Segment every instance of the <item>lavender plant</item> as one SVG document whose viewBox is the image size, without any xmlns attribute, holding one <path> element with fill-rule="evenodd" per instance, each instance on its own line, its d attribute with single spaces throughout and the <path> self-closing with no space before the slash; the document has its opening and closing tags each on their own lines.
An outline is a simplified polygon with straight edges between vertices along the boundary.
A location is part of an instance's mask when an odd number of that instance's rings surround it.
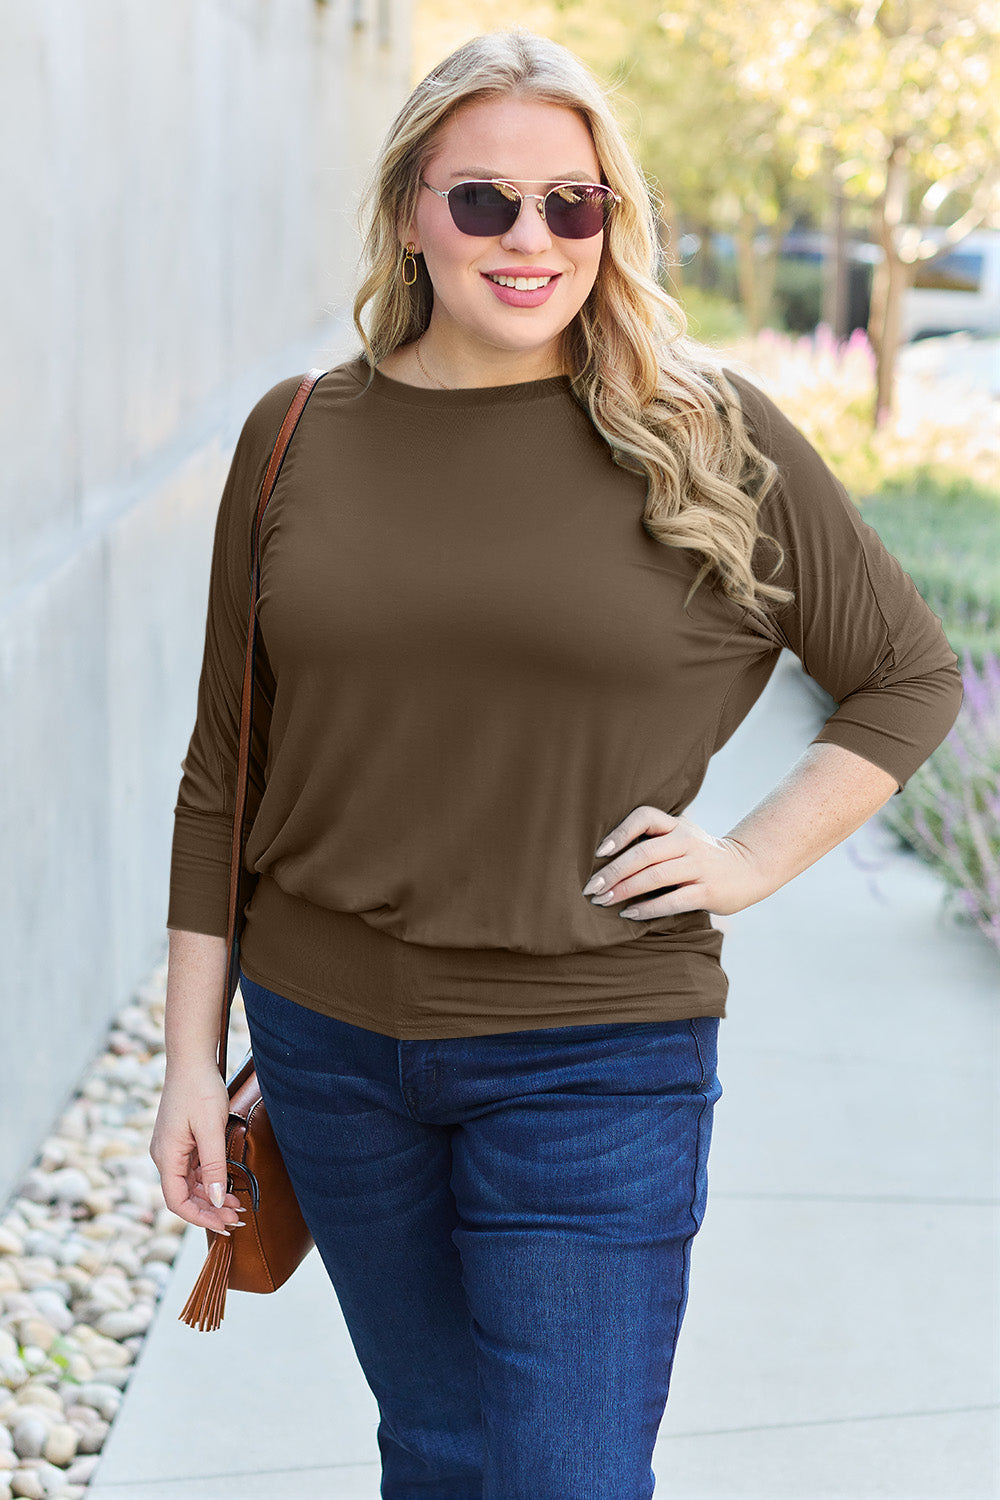
<svg viewBox="0 0 1000 1500">
<path fill-rule="evenodd" d="M 1000 657 L 991 651 L 978 666 L 968 655 L 963 663 L 964 699 L 956 724 L 941 746 L 882 810 L 880 817 L 902 842 L 935 866 L 951 889 L 952 906 L 981 928 L 986 937 L 1000 950 Z"/>
</svg>

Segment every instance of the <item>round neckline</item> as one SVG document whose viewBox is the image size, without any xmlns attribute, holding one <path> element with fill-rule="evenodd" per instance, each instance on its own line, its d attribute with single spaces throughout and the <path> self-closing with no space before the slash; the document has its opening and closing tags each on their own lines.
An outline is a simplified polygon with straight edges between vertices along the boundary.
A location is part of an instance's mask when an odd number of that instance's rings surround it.
<svg viewBox="0 0 1000 1500">
<path fill-rule="evenodd" d="M 385 375 L 377 367 L 371 368 L 362 356 L 358 356 L 356 362 L 362 384 L 381 397 L 408 405 L 442 407 L 525 402 L 570 391 L 572 383 L 571 377 L 565 373 L 533 380 L 493 386 L 444 388 L 439 389 L 412 385 Z M 372 381 L 368 387 L 369 372 Z"/>
</svg>

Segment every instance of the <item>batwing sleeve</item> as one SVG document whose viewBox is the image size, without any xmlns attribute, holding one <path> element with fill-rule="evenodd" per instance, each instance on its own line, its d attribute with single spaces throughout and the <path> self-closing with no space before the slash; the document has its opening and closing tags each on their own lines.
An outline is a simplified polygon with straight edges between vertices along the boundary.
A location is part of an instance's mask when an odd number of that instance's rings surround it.
<svg viewBox="0 0 1000 1500">
<path fill-rule="evenodd" d="M 748 427 L 759 448 L 777 464 L 778 481 L 762 502 L 759 519 L 762 530 L 776 539 L 785 551 L 782 566 L 768 579 L 794 591 L 794 601 L 777 609 L 774 622 L 781 643 L 798 656 L 807 672 L 838 704 L 812 742 L 837 744 L 865 758 L 896 778 L 898 791 L 947 735 L 957 716 L 963 696 L 961 673 L 940 621 L 921 596 L 911 578 L 861 516 L 844 488 L 805 437 L 760 390 L 740 377 L 728 376 L 740 397 Z M 766 578 L 774 561 L 773 548 L 764 546 L 762 555 L 769 559 L 757 575 Z"/>
<path fill-rule="evenodd" d="M 230 867 L 241 700 L 251 586 L 253 526 L 260 489 L 277 431 L 300 377 L 276 384 L 253 408 L 241 430 L 221 496 L 214 530 L 203 657 L 197 694 L 196 717 L 182 771 L 174 815 L 167 927 L 226 937 L 227 928 Z M 254 717 L 249 770 L 248 825 L 262 794 L 274 681 L 258 636 Z"/>
</svg>

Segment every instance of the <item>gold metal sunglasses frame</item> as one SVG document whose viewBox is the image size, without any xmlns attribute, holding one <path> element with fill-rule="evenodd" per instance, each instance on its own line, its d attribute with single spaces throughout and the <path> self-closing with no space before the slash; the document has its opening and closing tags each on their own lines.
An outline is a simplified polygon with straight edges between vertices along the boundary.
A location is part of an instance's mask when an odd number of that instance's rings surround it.
<svg viewBox="0 0 1000 1500">
<path fill-rule="evenodd" d="M 501 191 L 508 190 L 505 195 L 519 200 L 518 218 L 525 201 L 534 198 L 541 218 L 547 224 L 545 202 L 554 193 L 562 192 L 567 189 L 577 190 L 582 188 L 599 187 L 607 196 L 607 201 L 614 204 L 621 203 L 621 197 L 606 185 L 597 183 L 568 181 L 556 184 L 544 194 L 525 194 L 520 192 L 513 181 L 505 179 L 467 179 L 455 184 L 448 190 L 438 190 L 421 178 L 422 185 L 447 202 L 450 191 L 470 185 L 490 185 Z"/>
</svg>

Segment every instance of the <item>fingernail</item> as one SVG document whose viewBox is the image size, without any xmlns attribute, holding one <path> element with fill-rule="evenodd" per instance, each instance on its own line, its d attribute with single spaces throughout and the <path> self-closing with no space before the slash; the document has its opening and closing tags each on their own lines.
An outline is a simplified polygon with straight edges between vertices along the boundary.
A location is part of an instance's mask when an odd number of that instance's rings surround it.
<svg viewBox="0 0 1000 1500">
<path fill-rule="evenodd" d="M 618 914 L 622 917 L 633 919 L 641 919 L 641 913 L 636 909 L 625 909 Z"/>
<path fill-rule="evenodd" d="M 222 1206 L 225 1193 L 224 1187 L 221 1183 L 215 1182 L 209 1186 L 209 1195 L 211 1203 L 218 1208 Z"/>
<path fill-rule="evenodd" d="M 591 902 L 598 905 L 605 906 L 613 903 L 614 899 L 614 893 L 613 889 L 601 895 L 595 896 L 591 898 Z"/>
<path fill-rule="evenodd" d="M 588 882 L 583 889 L 583 895 L 590 895 L 603 889 L 606 883 L 604 877 L 599 875 L 594 875 Z"/>
<path fill-rule="evenodd" d="M 595 857 L 602 857 L 612 852 L 614 848 L 614 840 L 609 837 L 602 842 L 595 852 Z"/>
</svg>

